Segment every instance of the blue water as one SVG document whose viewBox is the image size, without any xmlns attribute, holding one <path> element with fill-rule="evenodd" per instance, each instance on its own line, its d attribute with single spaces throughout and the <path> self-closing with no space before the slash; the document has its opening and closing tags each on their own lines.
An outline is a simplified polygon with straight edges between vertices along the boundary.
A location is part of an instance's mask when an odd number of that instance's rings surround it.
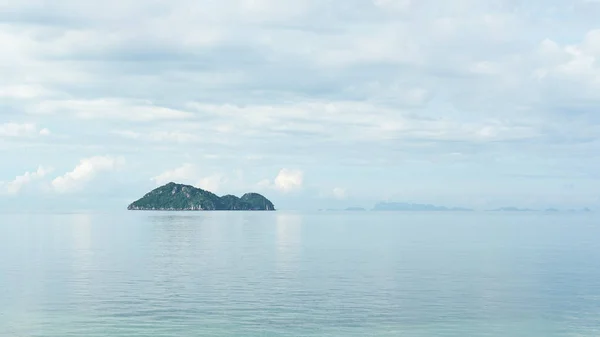
<svg viewBox="0 0 600 337">
<path fill-rule="evenodd" d="M 600 336 L 600 220 L 595 215 L 529 214 L 419 214 L 362 212 L 354 213 L 154 213 L 118 212 L 114 213 L 46 214 L 0 214 L 0 336 L 304 336 Z"/>
</svg>

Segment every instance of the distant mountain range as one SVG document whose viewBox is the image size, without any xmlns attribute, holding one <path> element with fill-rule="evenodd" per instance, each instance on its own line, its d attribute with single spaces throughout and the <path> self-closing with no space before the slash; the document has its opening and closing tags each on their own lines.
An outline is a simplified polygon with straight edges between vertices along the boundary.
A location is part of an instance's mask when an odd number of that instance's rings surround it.
<svg viewBox="0 0 600 337">
<path fill-rule="evenodd" d="M 396 202 L 382 202 L 375 205 L 373 209 L 375 211 L 424 211 L 447 212 L 458 212 L 473 211 L 473 209 L 467 208 L 456 207 L 450 208 L 442 206 L 439 206 L 428 204 L 402 203 Z"/>
<path fill-rule="evenodd" d="M 394 202 L 380 202 L 373 207 L 372 211 L 392 211 L 415 212 L 471 212 L 475 211 L 474 209 L 461 207 L 448 207 L 429 204 L 408 203 Z M 545 212 L 550 213 L 567 212 L 571 213 L 576 212 L 591 212 L 590 208 L 577 209 L 561 210 L 554 208 L 548 208 L 544 210 L 539 210 L 526 208 L 512 207 L 502 207 L 497 209 L 485 210 L 488 212 Z M 319 209 L 319 211 L 366 211 L 366 209 L 361 207 L 349 207 L 345 209 Z"/>
<path fill-rule="evenodd" d="M 372 211 L 404 211 L 443 212 L 466 212 L 473 211 L 473 209 L 456 207 L 452 208 L 427 204 L 404 203 L 394 202 L 382 202 L 377 204 L 373 207 Z M 363 211 L 367 211 L 367 209 L 360 207 L 349 207 L 345 209 L 319 209 L 319 211 L 352 211 L 356 212 Z"/>
<path fill-rule="evenodd" d="M 530 209 L 526 209 L 515 207 L 500 207 L 502 208 L 493 209 L 488 211 L 495 212 L 533 212 L 536 210 Z"/>
<path fill-rule="evenodd" d="M 588 208 L 576 209 L 561 210 L 554 208 L 548 208 L 544 210 L 532 209 L 525 208 L 511 207 L 503 207 L 501 208 L 489 210 L 491 212 L 546 212 L 550 213 L 565 212 L 591 212 L 591 209 Z"/>
<path fill-rule="evenodd" d="M 344 210 L 346 211 L 366 211 L 366 209 L 361 207 L 349 207 Z"/>
</svg>

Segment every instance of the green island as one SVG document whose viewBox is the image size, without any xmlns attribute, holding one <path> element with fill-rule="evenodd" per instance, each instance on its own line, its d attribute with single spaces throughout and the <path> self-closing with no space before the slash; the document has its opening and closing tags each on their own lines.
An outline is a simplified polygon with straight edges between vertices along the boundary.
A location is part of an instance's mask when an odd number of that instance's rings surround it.
<svg viewBox="0 0 600 337">
<path fill-rule="evenodd" d="M 220 197 L 213 193 L 193 186 L 180 184 L 172 182 L 163 186 L 156 188 L 128 206 L 127 210 L 145 210 L 168 211 L 275 211 L 273 203 L 259 193 L 246 193 L 240 198 L 233 195 L 227 195 Z"/>
</svg>

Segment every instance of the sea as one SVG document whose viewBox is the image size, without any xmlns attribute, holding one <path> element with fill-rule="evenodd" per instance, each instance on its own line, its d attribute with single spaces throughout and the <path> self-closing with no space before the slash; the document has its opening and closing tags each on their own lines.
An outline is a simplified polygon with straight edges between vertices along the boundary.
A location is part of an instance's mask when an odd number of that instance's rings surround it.
<svg viewBox="0 0 600 337">
<path fill-rule="evenodd" d="M 539 337 L 564 336 L 600 336 L 600 217 L 592 213 L 506 213 L 314 212 L 115 212 L 33 213 L 0 213 L 0 336 L 22 337 L 213 336 L 457 336 Z"/>
</svg>

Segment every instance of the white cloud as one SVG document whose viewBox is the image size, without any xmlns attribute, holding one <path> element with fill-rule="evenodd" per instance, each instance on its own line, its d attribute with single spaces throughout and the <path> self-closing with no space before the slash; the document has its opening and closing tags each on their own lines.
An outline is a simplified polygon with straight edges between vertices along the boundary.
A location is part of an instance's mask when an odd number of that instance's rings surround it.
<svg viewBox="0 0 600 337">
<path fill-rule="evenodd" d="M 188 143 L 200 141 L 202 139 L 200 136 L 185 132 L 177 131 L 163 131 L 159 132 L 155 132 L 148 135 L 150 140 L 158 142 L 167 142 Z"/>
<path fill-rule="evenodd" d="M 77 191 L 84 187 L 88 183 L 95 178 L 101 173 L 112 171 L 119 168 L 125 163 L 123 157 L 102 156 L 93 157 L 82 159 L 76 167 L 71 171 L 54 179 L 51 184 L 55 191 L 59 193 L 67 193 Z"/>
<path fill-rule="evenodd" d="M 214 193 L 221 192 L 222 185 L 228 181 L 223 174 L 215 174 L 210 176 L 202 178 L 194 185 L 197 187 Z"/>
<path fill-rule="evenodd" d="M 600 84 L 600 65 L 595 61 L 600 55 L 600 29 L 588 31 L 581 43 L 562 46 L 550 39 L 543 40 L 538 47 L 537 51 L 538 61 L 542 66 L 534 70 L 534 74 L 537 74 L 539 78 L 544 78 L 549 76 L 553 76 L 571 79 L 597 85 Z"/>
<path fill-rule="evenodd" d="M 290 169 L 284 168 L 279 171 L 277 176 L 274 181 L 274 187 L 279 190 L 283 192 L 289 192 L 297 190 L 302 188 L 303 186 L 304 175 L 303 171 L 296 169 Z"/>
<path fill-rule="evenodd" d="M 13 194 L 17 194 L 26 186 L 35 181 L 39 180 L 43 178 L 53 170 L 39 166 L 37 170 L 33 172 L 27 172 L 22 175 L 16 177 L 13 181 L 7 182 L 0 182 L 0 191 L 13 195 Z"/>
<path fill-rule="evenodd" d="M 510 140 L 535 137 L 538 133 L 537 127 L 525 124 L 513 125 L 509 121 L 478 117 L 456 119 L 444 117 L 421 118 L 408 110 L 367 102 L 337 101 L 303 101 L 295 104 L 291 102 L 277 105 L 252 105 L 240 106 L 229 104 L 224 105 L 190 104 L 194 109 L 209 114 L 221 124 L 228 125 L 229 138 L 239 139 L 256 137 L 271 133 L 277 134 L 279 138 L 296 133 L 304 133 L 321 139 L 329 137 L 341 142 L 353 141 L 378 142 L 394 139 L 407 139 L 416 138 L 432 141 L 466 141 L 477 142 Z M 408 98 L 403 102 L 410 105 L 427 100 L 427 90 L 414 88 L 401 93 Z M 496 130 L 493 134 L 480 131 L 489 129 Z M 219 135 L 212 133 L 215 138 L 223 138 Z"/>
<path fill-rule="evenodd" d="M 378 7 L 385 10 L 397 10 L 404 11 L 410 8 L 411 4 L 412 4 L 412 0 L 373 0 L 373 3 Z"/>
<path fill-rule="evenodd" d="M 171 170 L 168 170 L 150 179 L 158 185 L 163 185 L 172 182 L 178 183 L 193 184 L 198 178 L 198 170 L 196 166 L 192 164 L 186 163 L 179 167 Z"/>
<path fill-rule="evenodd" d="M 261 179 L 256 185 L 257 188 L 262 189 L 269 189 L 273 187 L 272 183 L 270 179 Z"/>
<path fill-rule="evenodd" d="M 113 134 L 120 136 L 124 138 L 133 139 L 137 139 L 135 140 L 142 138 L 144 135 L 142 133 L 129 130 L 118 130 L 116 131 L 112 131 L 112 135 Z"/>
<path fill-rule="evenodd" d="M 0 97 L 19 99 L 29 99 L 47 96 L 51 94 L 49 91 L 38 85 L 32 85 L 14 84 L 16 85 L 0 86 Z"/>
<path fill-rule="evenodd" d="M 472 65 L 471 70 L 474 73 L 486 75 L 492 75 L 496 74 L 501 70 L 499 70 L 497 65 L 493 62 L 487 61 L 480 61 Z"/>
<path fill-rule="evenodd" d="M 216 193 L 217 192 L 221 192 L 223 185 L 231 181 L 223 174 L 219 173 L 206 176 L 203 177 L 200 168 L 194 164 L 186 163 L 181 166 L 171 170 L 168 170 L 151 179 L 158 185 L 163 185 L 171 182 L 187 184 Z"/>
<path fill-rule="evenodd" d="M 190 143 L 199 142 L 203 140 L 203 138 L 197 135 L 187 132 L 176 130 L 178 131 L 157 131 L 147 132 L 143 133 L 129 130 L 119 130 L 111 132 L 124 138 L 139 140 L 149 141 L 154 142 L 163 142 L 186 143 Z"/>
<path fill-rule="evenodd" d="M 5 123 L 0 125 L 0 137 L 15 137 L 13 138 L 22 137 L 27 137 L 46 136 L 50 134 L 49 130 L 45 128 L 40 130 L 35 124 L 29 123 Z"/>
<path fill-rule="evenodd" d="M 282 168 L 277 175 L 274 180 L 266 179 L 259 181 L 256 185 L 257 188 L 262 189 L 274 189 L 284 193 L 288 193 L 294 191 L 302 189 L 304 181 L 304 171 L 297 169 L 292 169 Z"/>
<path fill-rule="evenodd" d="M 193 116 L 191 113 L 155 105 L 150 102 L 137 100 L 113 99 L 97 99 L 93 100 L 49 100 L 43 101 L 29 107 L 28 112 L 40 115 L 54 115 L 67 113 L 82 119 L 116 119 L 143 122 L 162 120 L 174 120 L 187 119 Z"/>
<path fill-rule="evenodd" d="M 345 199 L 348 197 L 348 193 L 346 189 L 338 187 L 337 187 L 332 190 L 332 194 L 334 197 L 335 198 L 341 200 Z"/>
<path fill-rule="evenodd" d="M 315 188 L 315 192 L 316 191 L 318 190 L 317 195 L 320 199 L 326 199 L 345 200 L 349 198 L 349 193 L 347 189 L 342 187 L 333 187 L 335 188 L 327 189 Z"/>
</svg>

